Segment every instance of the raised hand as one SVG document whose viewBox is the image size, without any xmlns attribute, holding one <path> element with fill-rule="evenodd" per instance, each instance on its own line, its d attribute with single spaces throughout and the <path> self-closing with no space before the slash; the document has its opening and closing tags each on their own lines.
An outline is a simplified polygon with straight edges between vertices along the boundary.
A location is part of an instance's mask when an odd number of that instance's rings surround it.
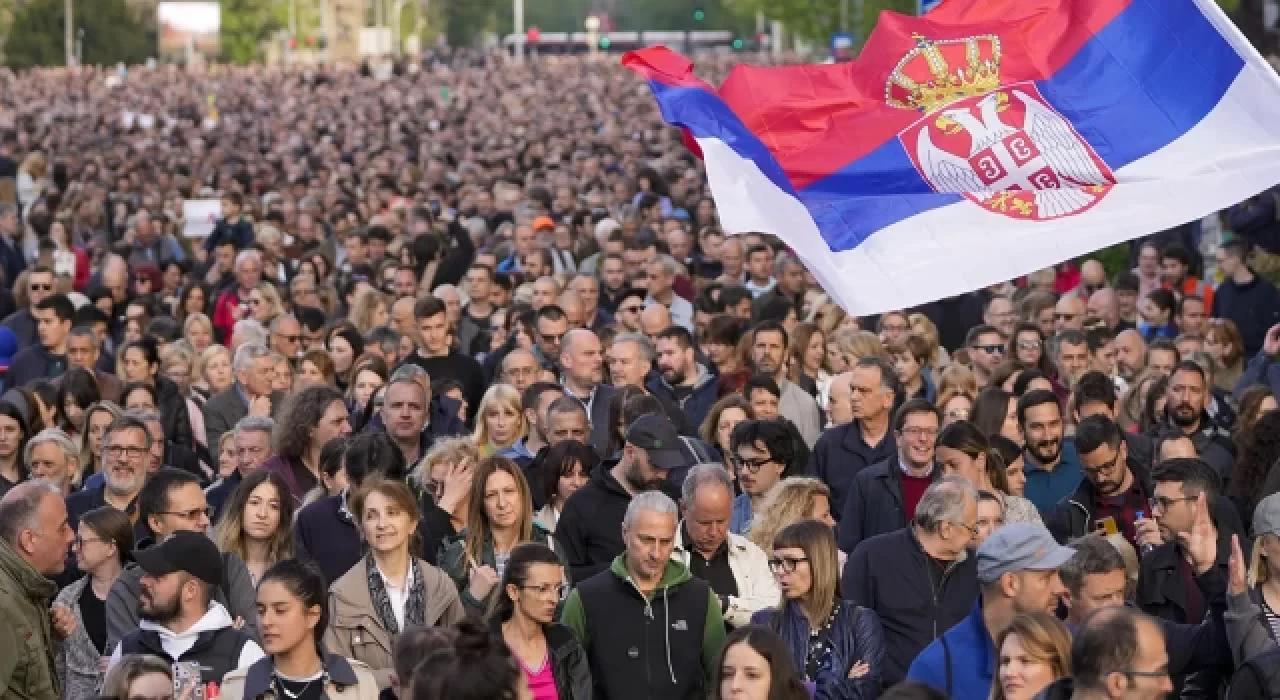
<svg viewBox="0 0 1280 700">
<path fill-rule="evenodd" d="M 1201 575 L 1209 570 L 1217 561 L 1217 533 L 1210 516 L 1207 503 L 1208 495 L 1202 492 L 1197 498 L 1193 523 L 1189 531 L 1176 535 L 1183 549 L 1190 557 L 1196 575 Z"/>
<path fill-rule="evenodd" d="M 1228 594 L 1233 595 L 1239 595 L 1247 592 L 1247 563 L 1239 543 L 1239 535 L 1232 535 L 1231 542 L 1231 553 L 1228 566 Z"/>
</svg>

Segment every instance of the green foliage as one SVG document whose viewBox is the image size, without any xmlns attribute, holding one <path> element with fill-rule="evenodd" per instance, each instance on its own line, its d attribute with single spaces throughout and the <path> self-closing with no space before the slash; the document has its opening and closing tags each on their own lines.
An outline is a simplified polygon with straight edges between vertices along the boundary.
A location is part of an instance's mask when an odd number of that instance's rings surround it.
<svg viewBox="0 0 1280 700">
<path fill-rule="evenodd" d="M 110 65 L 120 62 L 131 64 L 141 63 L 154 54 L 154 46 L 143 23 L 124 0 L 77 0 L 76 5 L 75 28 L 84 30 L 83 47 L 83 61 L 91 65 Z M 6 63 L 14 69 L 65 64 L 64 26 L 65 0 L 30 0 L 16 11 L 5 46 Z"/>
<path fill-rule="evenodd" d="M 284 26 L 281 10 L 287 11 L 287 5 L 269 0 L 221 0 L 220 52 L 223 59 L 241 65 L 250 63 L 260 58 L 261 42 L 269 37 L 271 32 Z"/>
</svg>

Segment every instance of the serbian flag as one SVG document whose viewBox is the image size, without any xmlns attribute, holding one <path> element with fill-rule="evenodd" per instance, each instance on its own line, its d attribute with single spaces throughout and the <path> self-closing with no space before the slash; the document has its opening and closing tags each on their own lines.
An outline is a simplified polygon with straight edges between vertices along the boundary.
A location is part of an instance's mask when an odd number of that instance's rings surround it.
<svg viewBox="0 0 1280 700">
<path fill-rule="evenodd" d="M 1280 79 L 1212 0 L 947 0 L 924 18 L 884 12 L 858 60 L 848 64 L 774 67 L 736 66 L 717 90 L 694 76 L 692 63 L 661 46 L 626 54 L 622 63 L 648 80 L 665 121 L 683 128 L 690 146 L 702 156 L 722 224 L 729 233 L 762 232 L 777 235 L 794 249 L 822 284 L 852 315 L 879 313 L 979 289 L 1126 240 L 1204 217 L 1280 183 Z"/>
</svg>

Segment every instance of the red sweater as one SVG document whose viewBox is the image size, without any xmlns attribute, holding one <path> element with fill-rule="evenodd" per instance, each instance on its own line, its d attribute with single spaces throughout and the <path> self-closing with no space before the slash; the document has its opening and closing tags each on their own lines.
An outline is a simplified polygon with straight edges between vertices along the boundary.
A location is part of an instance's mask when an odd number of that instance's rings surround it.
<svg viewBox="0 0 1280 700">
<path fill-rule="evenodd" d="M 231 340 L 234 325 L 239 318 L 237 312 L 242 302 L 238 294 L 238 287 L 226 290 L 217 298 L 212 323 L 221 334 L 223 341 L 229 345 Z"/>
</svg>

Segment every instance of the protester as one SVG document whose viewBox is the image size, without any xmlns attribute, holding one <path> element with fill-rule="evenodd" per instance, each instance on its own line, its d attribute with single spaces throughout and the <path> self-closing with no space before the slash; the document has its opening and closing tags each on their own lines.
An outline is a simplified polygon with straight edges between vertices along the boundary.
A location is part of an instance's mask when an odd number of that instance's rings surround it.
<svg viewBox="0 0 1280 700">
<path fill-rule="evenodd" d="M 292 556 L 293 550 L 291 525 L 293 521 L 294 506 L 283 479 L 273 472 L 257 471 L 246 478 L 237 488 L 227 505 L 227 511 L 215 531 L 214 539 L 220 551 L 237 555 L 244 563 L 255 586 L 261 581 L 265 572 L 277 563 Z"/>
<path fill-rule="evenodd" d="M 844 564 L 841 588 L 845 599 L 876 612 L 883 626 L 885 645 L 885 668 L 881 675 L 886 684 L 898 683 L 905 677 L 913 659 L 944 631 L 965 618 L 978 595 L 974 558 L 968 550 L 975 535 L 977 496 L 969 482 L 955 477 L 946 477 L 929 487 L 922 497 L 910 527 L 864 540 Z M 928 590 L 932 595 L 922 600 L 919 596 L 919 590 Z"/>
<path fill-rule="evenodd" d="M 808 700 L 811 696 L 796 670 L 785 642 L 776 632 L 757 625 L 750 625 L 738 629 L 727 636 L 720 660 L 715 667 L 716 676 L 711 697 L 721 700 Z"/>
<path fill-rule="evenodd" d="M 684 697 L 709 687 L 726 636 L 718 599 L 708 584 L 691 576 L 688 570 L 670 558 L 678 525 L 678 506 L 665 494 L 650 491 L 636 495 L 628 504 L 623 521 L 624 551 L 614 559 L 609 568 L 578 582 L 562 608 L 561 621 L 571 628 L 587 653 L 596 696 L 613 698 Z M 663 625 L 663 634 L 648 634 L 642 620 L 660 618 L 677 622 Z M 627 661 L 629 648 L 637 648 L 642 669 Z M 639 625 L 624 623 L 628 620 L 642 621 Z"/>
<path fill-rule="evenodd" d="M 839 567 L 834 538 L 830 528 L 817 521 L 807 520 L 788 526 L 775 536 L 769 566 L 777 579 L 782 595 L 775 609 L 753 614 L 752 622 L 770 627 L 781 635 L 796 666 L 803 669 L 804 678 L 815 685 L 817 697 L 874 697 L 878 694 L 883 671 L 885 650 L 879 619 L 874 612 L 841 598 Z"/>
<path fill-rule="evenodd" d="M 316 680 L 322 682 L 321 693 L 327 696 L 349 693 L 360 700 L 371 700 L 377 696 L 377 682 L 369 668 L 361 663 L 324 651 L 322 640 L 330 623 L 324 578 L 314 567 L 289 559 L 276 564 L 266 571 L 259 584 L 257 593 L 265 656 L 247 668 L 241 667 L 227 674 L 222 681 L 218 696 L 232 700 L 257 697 L 274 688 L 289 696 L 303 698 Z"/>
<path fill-rule="evenodd" d="M 838 424 L 825 431 L 814 446 L 811 471 L 832 489 L 832 511 L 838 519 L 843 515 L 846 500 L 858 473 L 891 457 L 895 443 L 890 437 L 890 422 L 901 385 L 891 365 L 878 357 L 865 357 L 860 359 L 849 374 L 848 383 L 852 421 L 845 424 Z"/>
<path fill-rule="evenodd" d="M 215 545 L 201 532 L 179 531 L 159 544 L 133 552 L 133 558 L 142 572 L 137 610 L 140 620 L 135 631 L 122 635 L 108 662 L 107 673 L 124 655 L 141 654 L 155 655 L 172 663 L 185 662 L 196 664 L 200 670 L 200 683 L 219 683 L 231 670 L 248 667 L 263 657 L 263 651 L 248 632 L 239 627 L 225 608 L 213 598 L 212 591 L 223 582 L 223 560 Z"/>
<path fill-rule="evenodd" d="M 727 627 L 734 628 L 749 624 L 754 613 L 777 602 L 779 591 L 768 567 L 768 559 L 764 550 L 746 538 L 729 531 L 733 497 L 732 483 L 723 468 L 713 463 L 694 466 L 687 474 L 682 485 L 681 509 L 682 519 L 673 548 L 673 558 L 685 566 L 692 575 L 707 582 L 719 598 Z"/>
<path fill-rule="evenodd" d="M 99 696 L 105 698 L 138 697 L 161 697 L 173 694 L 172 665 L 153 655 L 135 654 L 122 657 L 105 677 Z"/>
<path fill-rule="evenodd" d="M 80 520 L 73 545 L 76 568 L 86 575 L 61 590 L 53 604 L 74 614 L 75 628 L 62 642 L 58 650 L 57 661 L 59 675 L 66 697 L 91 697 L 103 684 L 106 660 L 112 651 L 105 645 L 107 637 L 105 603 L 112 586 L 128 561 L 134 546 L 133 525 L 123 512 L 107 506 L 86 513 Z"/>
<path fill-rule="evenodd" d="M 730 445 L 741 491 L 734 501 L 732 519 L 729 526 L 730 532 L 741 535 L 748 529 L 760 505 L 777 483 L 802 471 L 807 458 L 803 450 L 803 445 L 798 443 L 794 429 L 782 420 L 746 420 L 735 426 L 730 438 Z"/>
<path fill-rule="evenodd" d="M 996 640 L 996 648 L 999 653 L 997 680 L 991 696 L 995 700 L 1028 700 L 1038 697 L 1039 692 L 1054 681 L 1069 675 L 1071 668 L 1070 646 L 1071 640 L 1069 631 L 1057 618 L 1048 613 L 1034 612 L 1022 614 L 1014 618 Z"/>
<path fill-rule="evenodd" d="M 557 608 L 566 591 L 563 565 L 551 549 L 541 543 L 523 543 L 512 550 L 500 582 L 495 603 L 488 614 L 492 626 L 499 632 L 518 660 L 534 699 L 553 695 L 566 700 L 587 700 L 593 696 L 593 684 L 587 656 L 570 628 L 555 621 Z"/>
<path fill-rule="evenodd" d="M 411 541 L 418 523 L 417 503 L 409 489 L 401 482 L 371 476 L 364 482 L 352 501 L 352 510 L 369 545 L 367 553 L 330 587 L 328 608 L 331 622 L 324 636 L 324 646 L 333 652 L 365 664 L 372 670 L 380 690 L 391 685 L 393 645 L 397 636 L 410 625 L 450 625 L 463 618 L 465 611 L 453 583 L 444 572 L 412 554 Z"/>
</svg>

